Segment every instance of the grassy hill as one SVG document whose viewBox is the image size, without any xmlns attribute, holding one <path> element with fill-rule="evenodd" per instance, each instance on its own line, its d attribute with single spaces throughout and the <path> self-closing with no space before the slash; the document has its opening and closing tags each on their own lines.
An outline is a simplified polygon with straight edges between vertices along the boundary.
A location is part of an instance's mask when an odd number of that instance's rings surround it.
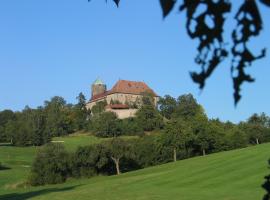
<svg viewBox="0 0 270 200">
<path fill-rule="evenodd" d="M 216 199 L 223 200 L 249 200 L 262 199 L 264 192 L 261 186 L 264 180 L 264 176 L 270 172 L 267 167 L 267 161 L 270 157 L 270 143 L 237 150 L 214 154 L 203 157 L 199 157 L 158 166 L 116 176 L 106 177 L 97 177 L 90 179 L 70 180 L 66 183 L 62 184 L 39 187 L 22 188 L 12 189 L 12 184 L 24 179 L 27 175 L 28 170 L 27 165 L 31 164 L 32 156 L 36 149 L 30 148 L 0 147 L 0 158 L 5 158 L 3 163 L 13 168 L 0 171 L 0 199 L 14 199 L 24 200 L 28 199 L 53 200 L 94 199 L 104 200 L 108 199 L 113 200 L 158 200 L 162 199 L 179 200 L 192 200 L 196 199 L 203 200 L 212 200 Z M 7 154 L 11 154 L 7 162 Z"/>
</svg>

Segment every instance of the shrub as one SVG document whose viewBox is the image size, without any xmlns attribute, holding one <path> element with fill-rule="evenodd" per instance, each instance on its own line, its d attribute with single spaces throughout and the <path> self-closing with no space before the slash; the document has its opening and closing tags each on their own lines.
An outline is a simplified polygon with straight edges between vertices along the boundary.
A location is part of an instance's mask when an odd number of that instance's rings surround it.
<svg viewBox="0 0 270 200">
<path fill-rule="evenodd" d="M 138 120 L 135 119 L 137 118 L 126 118 L 121 121 L 121 128 L 123 135 L 135 135 L 142 136 L 144 135 L 144 131 L 142 127 L 138 124 Z"/>
<path fill-rule="evenodd" d="M 143 128 L 144 131 L 152 131 L 156 129 L 158 130 L 159 129 L 163 128 L 164 124 L 162 117 L 156 109 L 151 105 L 143 105 L 138 111 L 136 114 L 137 122 L 138 120 L 138 125 Z"/>
<path fill-rule="evenodd" d="M 110 159 L 109 154 L 109 150 L 105 143 L 105 142 L 102 143 L 89 146 L 79 147 L 74 154 L 72 160 L 72 176 L 77 177 L 87 177 L 87 178 L 100 174 L 106 175 L 110 175 L 114 174 L 115 168 L 114 170 L 113 161 Z"/>
<path fill-rule="evenodd" d="M 63 146 L 59 144 L 54 144 L 50 143 L 39 150 L 36 157 L 33 162 L 30 176 L 29 181 L 31 185 L 37 185 L 52 184 L 61 183 L 65 181 L 70 174 L 70 156 L 65 150 Z"/>
<path fill-rule="evenodd" d="M 91 146 L 79 147 L 76 151 L 73 157 L 72 162 L 72 175 L 76 177 L 91 177 L 97 174 L 97 169 L 96 165 L 99 156 L 96 150 L 96 146 L 94 145 Z"/>
<path fill-rule="evenodd" d="M 227 146 L 227 150 L 243 148 L 248 146 L 249 142 L 248 143 L 248 138 L 246 134 L 238 128 L 237 127 L 228 131 L 225 139 L 226 141 Z"/>
<path fill-rule="evenodd" d="M 160 159 L 159 161 L 161 155 L 159 150 L 158 139 L 157 141 L 158 137 L 156 136 L 145 136 L 138 139 L 134 142 L 133 148 L 134 154 L 134 158 L 138 165 L 142 168 L 152 166 L 163 163 Z"/>
<path fill-rule="evenodd" d="M 104 112 L 100 114 L 95 116 L 93 119 L 92 124 L 94 132 L 98 137 L 113 137 L 121 135 L 121 120 L 118 119 L 115 113 L 111 112 Z"/>
</svg>

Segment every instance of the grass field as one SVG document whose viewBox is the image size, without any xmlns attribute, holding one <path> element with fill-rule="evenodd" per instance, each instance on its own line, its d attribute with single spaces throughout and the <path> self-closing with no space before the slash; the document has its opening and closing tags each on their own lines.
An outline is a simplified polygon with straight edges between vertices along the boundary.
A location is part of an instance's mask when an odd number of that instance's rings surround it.
<svg viewBox="0 0 270 200">
<path fill-rule="evenodd" d="M 18 188 L 7 187 L 7 185 L 21 181 L 27 176 L 27 171 L 30 169 L 24 166 L 30 165 L 36 149 L 32 148 L 0 147 L 0 154 L 1 162 L 12 168 L 0 171 L 0 199 L 15 200 L 38 199 L 43 200 L 47 199 L 54 200 L 67 200 L 80 199 L 84 200 L 89 199 L 93 200 L 97 199 L 102 200 L 158 200 L 162 199 L 167 200 L 192 200 L 196 199 L 203 200 L 251 200 L 262 199 L 264 192 L 261 186 L 264 180 L 264 176 L 270 173 L 270 171 L 267 167 L 267 161 L 270 157 L 270 145 L 269 143 L 238 150 L 219 153 L 176 162 L 123 174 L 119 176 L 103 177 L 97 177 L 90 179 L 70 180 L 66 183 L 57 185 L 52 185 L 40 187 Z"/>
<path fill-rule="evenodd" d="M 30 167 L 33 160 L 39 147 L 14 147 L 7 144 L 3 145 L 0 144 L 0 162 L 6 167 L 11 168 L 9 169 L 0 171 L 0 195 L 3 188 L 7 188 L 14 187 L 19 183 L 24 182 L 29 174 Z M 68 151 L 75 151 L 78 146 L 84 146 L 93 144 L 98 143 L 107 139 L 98 138 L 94 136 L 83 134 L 75 134 L 71 135 L 62 137 L 56 137 L 52 139 L 52 142 L 59 143 L 63 144 Z M 129 139 L 134 138 L 134 136 L 123 136 L 122 139 Z"/>
<path fill-rule="evenodd" d="M 0 148 L 0 162 L 6 167 L 11 168 L 9 169 L 0 171 L 0 192 L 1 194 L 1 189 L 9 187 L 13 187 L 17 184 L 25 181 L 29 173 L 30 167 L 33 160 L 38 149 L 38 147 L 15 147 L 7 145 L 2 145 Z M 53 138 L 53 142 L 58 142 L 64 145 L 67 150 L 71 151 L 75 151 L 78 146 L 82 146 L 94 144 L 99 142 L 103 140 L 93 136 L 83 135 L 84 134 L 78 135 L 74 135 L 63 137 L 59 137 Z"/>
<path fill-rule="evenodd" d="M 61 143 L 65 146 L 67 150 L 74 151 L 75 151 L 78 146 L 84 146 L 89 145 L 100 142 L 101 141 L 105 139 L 101 139 L 94 136 L 85 135 L 81 134 L 82 135 L 72 135 L 64 137 L 57 137 L 53 138 L 52 142 L 57 142 Z"/>
</svg>

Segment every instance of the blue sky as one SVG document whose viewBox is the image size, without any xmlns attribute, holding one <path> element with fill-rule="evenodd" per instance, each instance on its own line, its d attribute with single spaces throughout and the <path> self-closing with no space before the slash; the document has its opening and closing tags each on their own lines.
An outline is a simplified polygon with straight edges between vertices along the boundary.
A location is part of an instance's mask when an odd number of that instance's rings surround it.
<svg viewBox="0 0 270 200">
<path fill-rule="evenodd" d="M 0 5 L 0 110 L 6 109 L 19 110 L 23 109 L 25 105 L 36 107 L 55 95 L 63 96 L 68 102 L 75 103 L 77 94 L 81 91 L 90 99 L 90 85 L 98 76 L 110 87 L 119 79 L 144 81 L 160 95 L 170 94 L 175 97 L 187 93 L 192 93 L 205 109 L 208 116 L 236 122 L 247 119 L 253 112 L 265 112 L 270 116 L 270 93 L 268 92 L 270 68 L 269 69 L 270 55 L 264 59 L 256 62 L 249 70 L 257 80 L 254 84 L 245 84 L 242 91 L 243 97 L 238 106 L 234 107 L 232 95 L 232 82 L 230 76 L 230 61 L 224 62 L 208 81 L 206 86 L 202 93 L 189 77 L 189 71 L 200 69 L 194 63 L 197 41 L 191 41 L 188 37 L 185 30 L 185 14 L 179 14 L 176 8 L 167 19 L 163 20 L 158 0 L 138 0 L 134 1 L 122 0 L 118 10 L 110 0 L 107 4 L 102 0 L 93 0 L 89 3 L 85 0 L 48 0 L 44 1 L 28 0 L 1 0 Z M 261 6 L 265 28 L 260 37 L 253 40 L 251 45 L 257 53 L 263 47 L 270 47 L 270 14 L 269 9 Z M 227 31 L 235 24 L 230 19 L 226 26 Z M 231 33 L 226 31 L 226 35 Z"/>
</svg>

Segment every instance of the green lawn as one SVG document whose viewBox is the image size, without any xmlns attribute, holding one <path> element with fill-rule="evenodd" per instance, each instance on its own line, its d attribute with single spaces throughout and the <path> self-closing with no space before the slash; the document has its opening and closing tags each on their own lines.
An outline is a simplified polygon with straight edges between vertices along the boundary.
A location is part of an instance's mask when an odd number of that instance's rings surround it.
<svg viewBox="0 0 270 200">
<path fill-rule="evenodd" d="M 66 149 L 71 151 L 75 151 L 78 146 L 84 146 L 94 144 L 99 142 L 105 139 L 101 139 L 94 136 L 85 135 L 81 134 L 82 135 L 73 135 L 62 137 L 56 137 L 52 139 L 52 142 L 58 142 L 62 144 L 66 147 Z"/>
<path fill-rule="evenodd" d="M 14 184 L 25 181 L 29 173 L 30 167 L 33 159 L 36 153 L 37 149 L 36 147 L 26 147 L 28 148 L 23 147 L 1 146 L 0 147 L 0 162 L 6 167 L 11 169 L 1 170 L 0 173 L 0 193 L 3 188 L 10 184 Z"/>
<path fill-rule="evenodd" d="M 199 157 L 167 164 L 159 166 L 123 174 L 119 176 L 103 177 L 96 177 L 91 179 L 69 180 L 66 184 L 53 185 L 41 187 L 34 187 L 17 189 L 5 188 L 2 184 L 0 187 L 0 199 L 23 200 L 29 199 L 54 200 L 58 200 L 89 199 L 93 200 L 97 199 L 102 200 L 158 200 L 162 199 L 167 200 L 192 200 L 196 199 L 201 200 L 251 200 L 262 199 L 264 192 L 261 186 L 264 180 L 264 176 L 270 173 L 270 171 L 267 167 L 267 161 L 270 157 L 270 144 L 263 144 L 244 149 L 214 154 L 203 157 Z M 31 156 L 35 149 L 23 149 L 11 147 L 5 149 L 4 153 L 0 152 L 1 160 L 3 155 L 6 157 L 9 152 L 13 152 L 12 155 L 17 155 L 15 162 L 22 162 L 24 165 L 31 162 Z M 13 176 L 12 181 L 19 180 L 15 178 L 18 174 L 27 172 L 24 168 L 19 168 L 14 171 L 14 169 L 10 169 L 13 173 L 6 174 L 8 170 L 0 171 L 0 180 Z M 20 156 L 20 150 L 25 156 Z M 10 159 L 10 165 L 14 162 Z M 20 179 L 24 176 L 18 175 Z"/>
<path fill-rule="evenodd" d="M 56 137 L 52 139 L 52 142 L 56 143 L 60 143 L 64 145 L 65 146 L 67 150 L 74 151 L 76 150 L 78 146 L 84 146 L 93 144 L 98 143 L 105 140 L 108 140 L 108 138 L 99 138 L 91 135 L 81 134 L 74 134 L 72 135 L 71 135 L 63 137 Z M 135 136 L 123 136 L 120 138 L 127 139 L 132 139 L 137 137 Z"/>
<path fill-rule="evenodd" d="M 10 188 L 19 183 L 24 182 L 29 174 L 30 167 L 33 160 L 39 147 L 14 147 L 7 144 L 0 144 L 0 162 L 6 167 L 11 168 L 9 169 L 0 171 L 0 195 L 3 188 Z M 82 134 L 74 134 L 69 136 L 61 137 L 56 137 L 52 139 L 52 142 L 57 142 L 63 144 L 67 150 L 71 151 L 75 151 L 78 146 L 84 146 L 93 144 L 98 143 L 102 141 L 108 139 L 99 138 L 90 135 Z M 127 139 L 134 138 L 134 136 L 124 136 L 121 138 Z"/>
</svg>

